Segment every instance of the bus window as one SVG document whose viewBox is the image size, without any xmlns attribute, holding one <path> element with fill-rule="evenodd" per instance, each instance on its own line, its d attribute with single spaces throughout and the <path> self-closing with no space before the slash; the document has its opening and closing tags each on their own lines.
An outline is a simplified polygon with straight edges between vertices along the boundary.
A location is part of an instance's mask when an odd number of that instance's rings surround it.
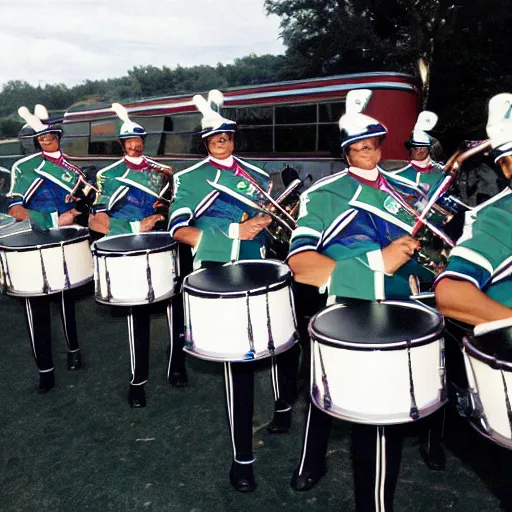
<svg viewBox="0 0 512 512">
<path fill-rule="evenodd" d="M 123 156 L 123 150 L 121 145 L 117 139 L 105 139 L 101 140 L 97 140 L 93 142 L 91 141 L 89 145 L 89 154 L 94 155 L 117 156 Z"/>
<path fill-rule="evenodd" d="M 340 133 L 339 128 L 337 123 L 335 124 L 320 124 L 318 132 L 318 151 L 324 152 L 324 151 L 329 153 L 329 156 L 337 158 L 341 157 L 340 138 Z"/>
<path fill-rule="evenodd" d="M 89 122 L 80 122 L 76 123 L 66 123 L 62 125 L 63 131 L 63 137 L 89 136 L 89 130 L 90 126 Z"/>
<path fill-rule="evenodd" d="M 338 124 L 339 119 L 345 112 L 345 102 L 341 101 L 340 102 L 330 103 L 323 103 L 319 104 L 319 122 L 321 123 L 325 122 Z"/>
<path fill-rule="evenodd" d="M 272 127 L 244 127 L 242 126 L 237 129 L 235 144 L 237 153 L 273 153 L 273 138 Z"/>
<path fill-rule="evenodd" d="M 163 128 L 164 128 L 163 141 L 159 146 L 157 153 L 159 155 L 179 154 L 190 155 L 197 155 L 205 154 L 204 147 L 201 141 L 201 137 L 197 134 L 201 129 L 201 123 L 202 115 L 199 113 L 187 113 L 185 114 L 179 114 L 165 117 Z"/>
<path fill-rule="evenodd" d="M 294 153 L 313 153 L 316 149 L 315 145 L 316 139 L 316 125 L 297 125 L 293 126 L 276 126 L 275 131 L 275 152 Z"/>
<path fill-rule="evenodd" d="M 236 121 L 238 125 L 253 126 L 258 126 L 265 125 L 272 126 L 273 122 L 274 111 L 273 107 L 248 107 L 244 108 L 226 108 L 222 110 L 222 114 L 229 119 Z"/>
<path fill-rule="evenodd" d="M 316 105 L 300 105 L 296 106 L 275 106 L 275 124 L 292 124 L 315 123 L 317 122 L 317 109 Z"/>
</svg>

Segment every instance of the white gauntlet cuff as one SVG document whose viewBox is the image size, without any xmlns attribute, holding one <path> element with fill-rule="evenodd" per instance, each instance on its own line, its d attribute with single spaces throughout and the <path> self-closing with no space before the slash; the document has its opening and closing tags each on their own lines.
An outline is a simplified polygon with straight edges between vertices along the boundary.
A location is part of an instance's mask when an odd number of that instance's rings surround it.
<svg viewBox="0 0 512 512">
<path fill-rule="evenodd" d="M 239 232 L 240 224 L 238 223 L 231 223 L 229 226 L 228 234 L 229 238 L 234 239 L 239 239 Z"/>
</svg>

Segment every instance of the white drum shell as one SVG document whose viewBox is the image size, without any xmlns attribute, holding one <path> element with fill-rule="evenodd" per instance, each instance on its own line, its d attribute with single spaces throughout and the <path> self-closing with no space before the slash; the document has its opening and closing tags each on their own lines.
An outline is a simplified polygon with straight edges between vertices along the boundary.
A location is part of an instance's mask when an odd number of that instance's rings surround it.
<svg viewBox="0 0 512 512">
<path fill-rule="evenodd" d="M 483 433 L 498 443 L 504 445 L 509 448 L 512 448 L 512 433 L 508 417 L 506 404 L 507 398 L 512 401 L 512 373 L 509 371 L 503 371 L 497 368 L 493 368 L 486 363 L 475 357 L 464 348 L 464 357 L 469 386 L 471 391 L 478 396 L 480 403 L 483 408 L 482 412 L 485 419 L 486 427 L 488 431 Z M 508 398 L 503 380 L 504 379 L 509 394 Z"/>
<path fill-rule="evenodd" d="M 6 288 L 7 294 L 19 296 L 37 296 L 59 292 L 63 290 L 77 287 L 90 281 L 93 276 L 93 263 L 88 239 L 73 241 L 67 241 L 58 246 L 20 250 L 11 249 L 7 250 L 0 249 L 2 276 L 2 283 Z M 49 291 L 44 292 L 44 281 L 43 264 Z M 67 267 L 69 285 L 66 281 L 64 261 Z"/>
<path fill-rule="evenodd" d="M 186 351 L 199 358 L 217 361 L 247 361 L 246 354 L 250 351 L 249 324 L 246 297 L 215 297 L 209 298 L 192 295 L 184 288 L 185 321 L 186 329 Z M 297 341 L 296 326 L 292 293 L 289 284 L 268 292 L 268 301 L 269 319 L 267 315 L 266 294 L 254 295 L 249 296 L 249 307 L 254 346 L 254 360 L 278 354 L 288 349 Z M 268 321 L 269 321 L 274 345 L 274 352 L 269 351 Z"/>
<path fill-rule="evenodd" d="M 388 350 L 355 350 L 323 344 L 312 340 L 312 396 L 315 404 L 326 412 L 336 417 L 358 423 L 379 424 L 395 424 L 413 421 L 410 414 L 411 403 L 408 349 Z M 445 401 L 443 397 L 444 383 L 444 339 L 440 338 L 427 344 L 411 347 L 410 356 L 414 387 L 414 395 L 420 417 L 427 416 L 442 406 Z M 324 384 L 320 354 L 322 358 L 330 399 L 332 404 L 330 408 L 325 407 L 326 390 Z"/>
<path fill-rule="evenodd" d="M 140 253 L 119 255 L 120 254 L 102 252 L 94 254 L 95 266 L 95 293 L 97 301 L 115 305 L 137 305 L 164 300 L 175 295 L 176 271 L 175 249 L 171 247 L 167 250 L 159 250 L 155 252 Z M 151 301 L 149 297 L 150 283 L 155 297 Z M 151 283 L 148 282 L 148 264 L 151 272 Z"/>
</svg>

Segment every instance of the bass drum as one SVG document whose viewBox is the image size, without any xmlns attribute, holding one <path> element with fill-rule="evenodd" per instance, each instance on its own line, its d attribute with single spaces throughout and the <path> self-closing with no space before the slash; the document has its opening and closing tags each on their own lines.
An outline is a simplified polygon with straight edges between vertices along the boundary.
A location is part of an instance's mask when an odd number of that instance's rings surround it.
<svg viewBox="0 0 512 512">
<path fill-rule="evenodd" d="M 87 229 L 82 227 L 73 225 L 60 228 L 54 228 L 47 231 L 35 231 L 29 228 L 25 231 L 4 235 L 0 229 L 0 269 L 3 287 L 8 295 L 27 297 L 42 296 L 81 286 L 92 280 L 93 274 L 93 265 L 89 242 L 89 234 Z"/>
</svg>

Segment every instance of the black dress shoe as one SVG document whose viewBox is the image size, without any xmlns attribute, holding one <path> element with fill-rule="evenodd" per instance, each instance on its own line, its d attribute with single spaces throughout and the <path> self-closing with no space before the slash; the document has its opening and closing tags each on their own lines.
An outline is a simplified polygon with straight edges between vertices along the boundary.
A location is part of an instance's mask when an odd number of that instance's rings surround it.
<svg viewBox="0 0 512 512">
<path fill-rule="evenodd" d="M 146 407 L 146 401 L 144 385 L 130 385 L 129 394 L 129 403 L 132 408 L 139 408 Z"/>
<path fill-rule="evenodd" d="M 39 373 L 40 380 L 39 385 L 37 392 L 41 394 L 48 392 L 55 387 L 55 383 L 54 370 L 49 372 Z"/>
<path fill-rule="evenodd" d="M 291 425 L 292 412 L 290 408 L 290 410 L 279 412 L 278 411 L 274 412 L 274 415 L 272 420 L 267 427 L 267 432 L 270 434 L 279 434 L 288 433 Z"/>
<path fill-rule="evenodd" d="M 230 481 L 233 487 L 238 491 L 244 493 L 253 492 L 257 487 L 254 477 L 253 470 L 253 464 L 241 464 L 233 461 L 230 471 L 229 475 Z"/>
<path fill-rule="evenodd" d="M 430 445 L 425 441 L 420 444 L 419 451 L 427 467 L 432 470 L 438 470 L 436 471 L 444 470 L 446 466 L 446 459 L 444 451 L 442 447 L 439 443 L 430 443 Z"/>
<path fill-rule="evenodd" d="M 183 369 L 179 371 L 172 371 L 170 374 L 169 378 L 169 382 L 172 386 L 177 387 L 185 387 L 188 383 L 188 377 L 186 369 Z"/>
<path fill-rule="evenodd" d="M 295 470 L 291 481 L 291 486 L 294 490 L 299 491 L 307 491 L 311 489 L 316 486 L 316 485 L 326 473 L 327 471 L 325 466 L 313 471 L 303 471 L 299 476 L 298 470 Z"/>
<path fill-rule="evenodd" d="M 80 350 L 76 350 L 76 351 L 67 353 L 67 362 L 68 370 L 74 370 L 78 369 L 82 367 L 82 363 L 81 352 Z"/>
</svg>

